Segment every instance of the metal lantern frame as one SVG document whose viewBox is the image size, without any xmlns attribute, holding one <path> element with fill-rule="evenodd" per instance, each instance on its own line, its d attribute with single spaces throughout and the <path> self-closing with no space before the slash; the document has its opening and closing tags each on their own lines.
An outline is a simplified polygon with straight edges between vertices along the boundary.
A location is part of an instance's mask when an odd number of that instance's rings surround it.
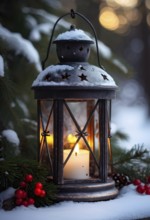
<svg viewBox="0 0 150 220">
<path fill-rule="evenodd" d="M 42 162 L 42 156 L 46 154 L 48 159 L 48 165 L 50 169 L 50 173 L 52 180 L 58 187 L 59 191 L 57 195 L 58 200 L 89 201 L 97 201 L 111 199 L 117 197 L 118 191 L 115 187 L 115 183 L 108 175 L 108 168 L 111 164 L 112 160 L 111 149 L 109 142 L 110 134 L 111 100 L 115 97 L 117 85 L 110 85 L 93 86 L 83 85 L 82 86 L 82 81 L 87 81 L 86 77 L 97 73 L 97 71 L 102 71 L 101 75 L 104 81 L 110 80 L 102 69 L 99 61 L 98 44 L 95 30 L 89 20 L 79 13 L 71 10 L 71 12 L 64 15 L 59 18 L 54 25 L 47 52 L 47 56 L 43 62 L 43 72 L 45 67 L 45 62 L 47 61 L 53 36 L 57 23 L 64 17 L 70 15 L 73 19 L 77 15 L 88 22 L 94 33 L 96 43 L 98 63 L 99 67 L 98 68 L 87 63 L 84 55 L 76 63 L 76 58 L 67 62 L 67 57 L 65 61 L 60 57 L 60 65 L 70 65 L 76 70 L 71 73 L 67 68 L 63 71 L 59 70 L 59 75 L 57 79 L 51 75 L 47 74 L 45 78 L 50 84 L 45 85 L 43 86 L 33 85 L 35 95 L 35 99 L 37 99 L 38 129 L 39 161 Z M 98 171 L 96 176 L 90 178 L 80 179 L 65 179 L 63 175 L 65 166 L 71 157 L 77 144 L 82 139 L 86 148 L 89 152 L 90 156 L 90 161 L 93 161 L 94 165 Z M 64 115 L 66 111 L 76 129 L 76 139 L 66 159 L 64 161 L 64 126 L 65 122 Z M 86 103 L 87 109 L 87 117 L 84 125 L 81 127 L 77 119 L 69 106 L 69 103 Z M 95 136 L 94 117 L 95 111 L 97 111 L 98 117 L 98 131 L 99 135 L 98 138 L 99 144 L 99 159 L 97 159 L 92 148 L 90 143 L 89 143 L 87 135 L 91 135 L 92 145 L 94 145 L 94 134 Z M 77 86 L 69 82 L 69 78 L 73 77 L 74 73 L 81 82 L 81 85 Z M 60 46 L 67 45 L 68 41 L 55 41 L 59 53 Z M 50 151 L 48 144 L 48 136 L 51 136 L 53 134 L 53 139 L 52 148 Z M 46 123 L 45 120 L 45 114 L 42 107 L 44 101 L 49 109 L 46 114 Z M 87 46 L 93 42 L 87 41 L 82 41 L 82 45 Z M 60 83 L 60 77 L 63 82 L 68 82 L 67 87 Z M 51 124 L 52 134 L 49 130 L 50 123 Z M 75 42 L 70 42 L 71 44 L 76 47 Z M 54 85 L 50 82 L 55 81 Z M 79 40 L 76 44 L 80 44 Z M 63 52 L 63 47 L 61 49 Z"/>
</svg>

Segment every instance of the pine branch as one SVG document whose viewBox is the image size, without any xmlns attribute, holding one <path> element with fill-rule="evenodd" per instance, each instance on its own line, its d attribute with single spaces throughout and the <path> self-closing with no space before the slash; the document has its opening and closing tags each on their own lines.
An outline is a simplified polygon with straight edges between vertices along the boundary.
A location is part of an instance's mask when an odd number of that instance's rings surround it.
<svg viewBox="0 0 150 220">
<path fill-rule="evenodd" d="M 114 156 L 116 160 L 113 164 L 114 172 L 117 173 L 122 173 L 126 175 L 132 180 L 136 178 L 140 178 L 141 180 L 145 181 L 146 177 L 150 175 L 150 160 L 149 156 L 150 152 L 142 146 L 136 146 L 136 144 L 133 148 L 127 151 L 128 150 L 125 150 L 118 148 L 118 152 L 120 153 L 117 153 L 117 149 L 115 150 L 115 154 Z"/>
<path fill-rule="evenodd" d="M 140 160 L 145 157 L 145 156 L 148 152 L 148 150 L 143 148 L 143 146 L 136 146 L 136 145 L 128 151 L 126 151 L 121 155 L 119 157 L 118 162 L 117 160 L 114 164 L 113 162 L 113 166 L 114 166 L 125 163 L 130 162 L 132 162 L 130 161 L 136 159 L 140 159 Z"/>
</svg>

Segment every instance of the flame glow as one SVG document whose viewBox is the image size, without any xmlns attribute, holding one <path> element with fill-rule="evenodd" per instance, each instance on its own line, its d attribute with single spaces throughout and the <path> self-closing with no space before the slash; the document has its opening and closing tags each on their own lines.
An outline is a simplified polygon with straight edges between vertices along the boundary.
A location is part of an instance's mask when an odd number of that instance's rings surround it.
<svg viewBox="0 0 150 220">
<path fill-rule="evenodd" d="M 72 144 L 76 142 L 77 138 L 77 137 L 72 134 L 70 134 L 67 136 L 67 140 L 69 143 L 73 143 Z"/>
<path fill-rule="evenodd" d="M 77 143 L 75 147 L 74 151 L 76 155 L 79 153 L 79 144 Z"/>
</svg>

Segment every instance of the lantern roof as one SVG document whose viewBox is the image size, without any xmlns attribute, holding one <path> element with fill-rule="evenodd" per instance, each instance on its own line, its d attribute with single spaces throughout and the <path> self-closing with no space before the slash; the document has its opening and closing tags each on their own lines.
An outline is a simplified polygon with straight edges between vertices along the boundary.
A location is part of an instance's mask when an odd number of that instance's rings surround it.
<svg viewBox="0 0 150 220">
<path fill-rule="evenodd" d="M 87 61 L 90 54 L 90 44 L 94 43 L 90 37 L 86 35 L 84 31 L 76 29 L 72 25 L 70 30 L 60 34 L 58 36 L 55 40 L 56 46 L 57 55 L 60 62 L 58 64 L 49 66 L 42 71 L 33 82 L 32 87 L 35 91 L 35 97 L 38 98 L 85 98 L 95 98 L 113 98 L 117 87 L 115 82 L 111 76 L 100 66 L 91 65 Z"/>
<path fill-rule="evenodd" d="M 63 64 L 51 65 L 41 72 L 33 83 L 32 87 L 51 86 L 49 87 L 56 86 L 77 86 L 75 87 L 81 86 L 90 87 L 94 87 L 94 86 L 103 88 L 104 87 L 116 87 L 116 84 L 112 77 L 105 71 L 102 69 L 98 67 L 85 62 L 86 63 L 77 63 Z"/>
<path fill-rule="evenodd" d="M 76 29 L 75 26 L 71 25 L 70 30 L 63 33 L 59 34 L 55 40 L 54 39 L 53 43 L 57 43 L 61 41 L 80 41 L 89 43 L 93 44 L 94 42 L 84 31 L 80 29 Z"/>
</svg>

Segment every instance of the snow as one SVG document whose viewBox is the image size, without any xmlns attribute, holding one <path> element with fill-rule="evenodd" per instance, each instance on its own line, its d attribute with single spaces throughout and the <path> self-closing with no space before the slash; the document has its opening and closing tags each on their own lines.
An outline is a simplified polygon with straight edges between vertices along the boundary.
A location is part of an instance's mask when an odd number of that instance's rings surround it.
<svg viewBox="0 0 150 220">
<path fill-rule="evenodd" d="M 75 69 L 71 66 L 67 65 L 52 65 L 48 67 L 40 73 L 36 79 L 33 83 L 32 86 L 44 85 L 48 85 L 51 83 L 47 82 L 42 82 L 43 79 L 44 81 L 45 76 L 50 72 L 51 74 L 55 74 L 58 70 L 59 72 L 61 68 L 62 71 L 67 71 Z"/>
<path fill-rule="evenodd" d="M 0 77 L 3 77 L 4 75 L 4 61 L 2 56 L 0 54 Z"/>
<path fill-rule="evenodd" d="M 150 121 L 146 116 L 146 108 L 145 108 L 142 106 L 126 106 L 122 104 L 122 105 L 114 109 L 116 109 L 115 115 L 113 117 L 113 122 L 114 120 L 117 124 L 117 128 L 129 136 L 129 139 L 127 140 L 122 141 L 118 141 L 122 147 L 124 147 L 128 149 L 132 148 L 134 145 L 138 145 L 142 146 L 143 144 L 144 148 L 146 148 L 150 150 L 150 139 L 149 135 L 150 129 Z"/>
<path fill-rule="evenodd" d="M 0 26 L 0 39 L 5 43 L 8 48 L 9 49 L 15 51 L 16 55 L 22 55 L 31 63 L 35 64 L 37 70 L 40 71 L 41 71 L 41 66 L 38 52 L 37 51 L 34 47 L 31 42 L 25 39 L 20 35 L 22 34 L 17 33 L 13 33 L 9 31 L 9 30 L 2 26 Z"/>
<path fill-rule="evenodd" d="M 81 80 L 79 79 L 79 75 L 81 67 L 81 65 L 77 65 L 79 64 L 73 66 L 69 65 L 61 65 L 57 64 L 59 65 L 52 65 L 43 70 L 34 81 L 32 85 L 33 87 L 40 86 L 88 86 L 92 87 L 97 86 L 103 88 L 101 87 L 109 86 L 116 87 L 116 85 L 112 77 L 102 69 L 93 65 L 82 65 L 86 68 L 87 66 L 86 73 L 86 78 L 87 76 L 88 80 Z M 70 76 L 68 80 L 64 81 L 62 79 L 61 73 L 65 73 L 63 72 L 67 72 Z M 51 77 L 51 81 L 47 81 L 46 78 L 47 74 L 48 75 Z M 91 70 L 95 72 L 95 74 L 91 74 Z M 108 79 L 106 81 L 105 78 L 102 76 L 104 76 Z"/>
<path fill-rule="evenodd" d="M 23 13 L 37 15 L 41 17 L 44 22 L 40 23 L 37 23 L 37 22 L 33 17 L 28 15 L 27 18 L 27 24 L 31 31 L 30 30 L 30 35 L 29 39 L 33 41 L 40 41 L 41 39 L 41 34 L 46 34 L 50 36 L 51 36 L 51 31 L 55 22 L 57 21 L 58 17 L 45 11 L 46 10 L 32 8 L 26 7 L 23 8 Z M 71 24 L 63 19 L 61 19 L 61 20 L 58 24 L 58 26 L 64 27 L 69 29 L 70 25 Z M 57 30 L 57 27 L 56 28 Z"/>
<path fill-rule="evenodd" d="M 8 142 L 12 143 L 17 146 L 19 146 L 20 142 L 20 141 L 17 134 L 14 130 L 8 129 L 2 131 L 2 136 L 6 138 L 8 141 Z"/>
<path fill-rule="evenodd" d="M 128 69 L 122 64 L 124 63 L 122 63 L 117 59 L 113 59 L 112 62 L 118 67 L 126 74 L 128 73 Z"/>
<path fill-rule="evenodd" d="M 67 31 L 63 33 L 59 34 L 55 40 L 55 41 L 66 40 L 73 40 L 77 41 L 81 40 L 81 41 L 83 40 L 87 41 L 91 41 L 93 42 L 91 38 L 87 35 L 86 35 L 84 31 L 79 29 L 72 29 L 74 30 Z"/>
<path fill-rule="evenodd" d="M 98 45 L 99 51 L 103 58 L 104 57 L 106 59 L 110 59 L 112 57 L 112 53 L 111 49 L 102 42 L 100 41 L 98 41 Z M 96 48 L 95 49 L 96 51 Z"/>
<path fill-rule="evenodd" d="M 129 80 L 120 90 L 118 95 L 121 95 L 115 100 L 113 100 L 112 115 L 112 121 L 115 125 L 116 123 L 117 130 L 119 130 L 123 132 L 128 135 L 129 139 L 124 141 L 122 140 L 118 141 L 120 145 L 124 148 L 131 149 L 133 146 L 138 145 L 143 145 L 145 149 L 146 148 L 150 150 L 150 140 L 149 136 L 150 128 L 150 119 L 148 116 L 148 110 L 142 89 L 139 85 L 135 80 Z"/>
<path fill-rule="evenodd" d="M 16 99 L 17 102 L 19 106 L 23 112 L 26 117 L 30 116 L 29 115 L 29 111 L 24 101 L 20 100 L 21 99 Z"/>
<path fill-rule="evenodd" d="M 41 35 L 42 33 L 47 34 L 49 34 L 52 29 L 53 25 L 51 24 L 46 23 L 42 24 L 37 25 L 37 27 L 32 30 L 30 34 L 30 40 L 34 41 L 38 41 L 41 40 Z"/>
<path fill-rule="evenodd" d="M 13 197 L 16 189 L 15 189 L 11 187 L 8 188 L 8 189 L 0 193 L 0 209 L 2 206 L 3 201 L 12 197 Z"/>
<path fill-rule="evenodd" d="M 57 9 L 62 9 L 63 6 L 62 5 L 60 1 L 58 0 L 52 1 L 54 0 L 43 0 L 43 2 L 44 2 L 49 6 L 53 8 L 59 10 Z"/>
<path fill-rule="evenodd" d="M 139 220 L 137 219 L 145 218 L 150 216 L 150 210 L 149 206 L 150 202 L 150 195 L 142 195 L 137 193 L 134 185 L 130 185 L 124 187 L 120 192 L 119 196 L 113 200 L 96 202 L 80 202 L 66 201 L 55 204 L 49 207 L 40 208 L 36 208 L 33 206 L 26 207 L 20 206 L 22 207 L 17 207 L 11 211 L 7 211 L 1 210 L 1 220 L 22 220 L 31 219 L 42 220 L 40 219 L 48 220 L 50 219 L 55 220 L 60 220 L 58 219 L 65 220 L 104 220 Z"/>
</svg>

